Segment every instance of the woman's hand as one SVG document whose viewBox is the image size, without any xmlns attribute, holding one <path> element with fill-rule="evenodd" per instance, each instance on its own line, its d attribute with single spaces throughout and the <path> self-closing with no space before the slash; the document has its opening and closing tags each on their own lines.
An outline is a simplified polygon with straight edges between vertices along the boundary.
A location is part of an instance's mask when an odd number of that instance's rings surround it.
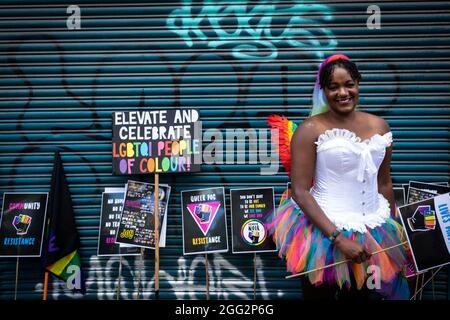
<svg viewBox="0 0 450 320">
<path fill-rule="evenodd" d="M 356 241 L 353 241 L 347 238 L 343 234 L 339 234 L 335 241 L 335 246 L 344 254 L 347 259 L 351 259 L 355 263 L 359 263 L 363 262 L 367 260 L 371 257 L 371 253 L 362 245 Z"/>
</svg>

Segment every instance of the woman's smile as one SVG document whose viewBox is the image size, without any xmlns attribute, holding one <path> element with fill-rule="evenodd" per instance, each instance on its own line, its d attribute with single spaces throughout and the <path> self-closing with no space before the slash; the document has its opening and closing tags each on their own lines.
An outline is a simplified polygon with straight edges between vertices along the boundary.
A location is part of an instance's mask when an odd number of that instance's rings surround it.
<svg viewBox="0 0 450 320">
<path fill-rule="evenodd" d="M 352 102 L 352 97 L 348 96 L 350 97 L 340 98 L 336 99 L 337 103 L 341 106 L 346 106 Z"/>
</svg>

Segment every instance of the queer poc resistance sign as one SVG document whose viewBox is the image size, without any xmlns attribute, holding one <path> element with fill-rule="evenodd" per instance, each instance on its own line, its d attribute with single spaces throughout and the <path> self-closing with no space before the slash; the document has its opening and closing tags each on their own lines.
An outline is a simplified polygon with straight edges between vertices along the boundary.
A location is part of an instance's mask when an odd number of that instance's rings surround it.
<svg viewBox="0 0 450 320">
<path fill-rule="evenodd" d="M 181 191 L 182 209 L 183 251 L 184 255 L 213 252 L 224 252 L 228 251 L 228 246 L 226 221 L 224 187 L 213 188 L 185 191 Z"/>
<path fill-rule="evenodd" d="M 201 129 L 198 110 L 193 109 L 169 109 L 165 110 L 113 112 L 113 128 L 112 149 L 113 159 L 112 166 L 114 175 L 137 174 L 183 172 L 195 172 L 200 171 L 201 155 Z"/>
</svg>

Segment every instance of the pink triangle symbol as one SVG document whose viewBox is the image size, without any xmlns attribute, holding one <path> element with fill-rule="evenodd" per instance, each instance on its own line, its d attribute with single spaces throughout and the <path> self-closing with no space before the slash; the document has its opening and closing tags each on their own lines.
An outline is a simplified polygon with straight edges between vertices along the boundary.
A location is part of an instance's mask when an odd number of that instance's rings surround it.
<svg viewBox="0 0 450 320">
<path fill-rule="evenodd" d="M 192 203 L 187 205 L 187 208 L 204 235 L 206 235 L 210 227 L 221 204 L 221 203 L 217 201 L 212 202 Z"/>
</svg>

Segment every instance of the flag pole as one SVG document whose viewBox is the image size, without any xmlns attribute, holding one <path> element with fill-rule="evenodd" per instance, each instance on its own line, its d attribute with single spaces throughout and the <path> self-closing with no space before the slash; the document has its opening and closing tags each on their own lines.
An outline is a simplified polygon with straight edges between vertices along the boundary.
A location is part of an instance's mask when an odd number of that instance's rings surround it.
<svg viewBox="0 0 450 320">
<path fill-rule="evenodd" d="M 154 202 L 155 230 L 155 299 L 159 299 L 159 174 L 155 172 L 155 183 Z"/>
<path fill-rule="evenodd" d="M 206 279 L 206 299 L 208 300 L 210 299 L 209 294 L 209 279 L 208 262 L 208 256 L 206 252 L 205 255 L 205 263 Z"/>
<path fill-rule="evenodd" d="M 253 267 L 254 267 L 253 270 L 254 277 L 253 282 L 254 282 L 253 289 L 253 300 L 256 300 L 256 252 L 254 252 Z"/>
<path fill-rule="evenodd" d="M 416 296 L 418 292 L 418 286 L 420 274 L 416 274 L 415 290 L 413 297 L 415 301 L 416 300 Z"/>
<path fill-rule="evenodd" d="M 43 297 L 43 301 L 45 301 L 47 300 L 48 286 L 49 272 L 46 270 L 44 270 L 44 280 Z M 47 217 L 46 220 L 45 234 L 47 235 L 48 231 L 50 222 L 50 217 Z M 45 236 L 47 237 L 49 236 Z"/>
<path fill-rule="evenodd" d="M 43 300 L 46 301 L 47 299 L 48 285 L 48 281 L 49 275 L 48 271 L 45 271 L 44 280 L 44 285 Z"/>
<path fill-rule="evenodd" d="M 119 271 L 118 280 L 117 295 L 116 300 L 119 300 L 120 298 L 121 282 L 122 265 L 122 255 L 120 255 L 119 266 Z"/>
<path fill-rule="evenodd" d="M 16 270 L 15 287 L 14 300 L 17 300 L 17 291 L 18 285 L 19 265 L 19 257 L 17 257 L 16 266 Z"/>
<path fill-rule="evenodd" d="M 422 274 L 421 281 L 421 287 L 423 288 L 424 286 L 424 280 L 426 272 Z M 421 289 L 420 294 L 419 300 L 423 300 L 422 299 L 423 290 L 422 291 Z"/>
<path fill-rule="evenodd" d="M 416 296 L 423 290 L 424 290 L 425 286 L 430 282 L 428 281 L 432 281 L 434 278 L 439 272 L 443 267 L 444 266 L 440 266 L 435 272 L 432 272 L 431 278 L 426 281 L 421 288 L 417 289 L 417 287 L 416 287 L 414 295 L 409 299 L 412 300 L 416 300 Z M 417 279 L 418 277 L 420 275 L 417 275 Z M 417 282 L 416 283 L 417 285 Z"/>
<path fill-rule="evenodd" d="M 430 278 L 432 279 L 432 284 L 431 282 L 432 289 L 432 293 L 433 299 L 431 300 L 436 300 L 435 297 L 435 288 L 434 277 Z"/>
<path fill-rule="evenodd" d="M 138 275 L 138 283 L 137 300 L 141 299 L 140 298 L 141 284 L 141 279 L 143 266 L 143 262 L 144 248 L 141 247 L 140 254 L 139 272 Z"/>
</svg>

